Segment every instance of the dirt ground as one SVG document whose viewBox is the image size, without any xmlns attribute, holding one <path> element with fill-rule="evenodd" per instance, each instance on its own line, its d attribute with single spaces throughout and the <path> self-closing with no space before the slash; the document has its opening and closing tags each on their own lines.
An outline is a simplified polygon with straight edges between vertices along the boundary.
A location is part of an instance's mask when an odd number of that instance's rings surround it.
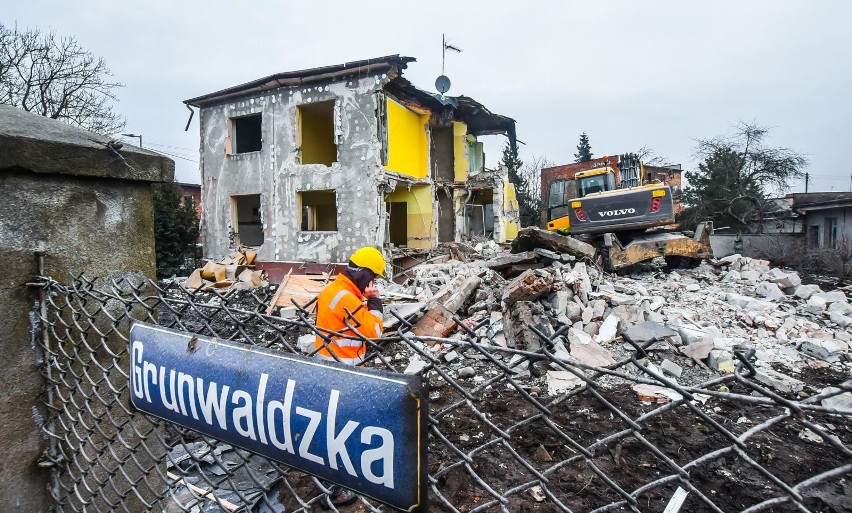
<svg viewBox="0 0 852 513">
<path fill-rule="evenodd" d="M 649 446 L 654 446 L 677 464 L 683 465 L 711 452 L 732 445 L 725 436 L 683 405 L 642 423 L 641 435 L 644 441 L 630 435 L 599 448 L 591 460 L 597 469 L 629 493 L 673 471 Z M 539 420 L 510 430 L 513 445 L 518 455 L 540 472 L 576 455 L 562 436 L 585 446 L 630 428 L 628 424 L 590 394 L 583 393 L 551 409 L 551 422 L 562 434 Z M 799 422 L 787 420 L 748 439 L 745 450 L 752 459 L 782 481 L 789 484 L 848 462 L 842 454 L 825 444 L 803 440 L 800 435 L 804 428 Z M 731 452 L 696 466 L 688 471 L 689 482 L 723 511 L 740 511 L 769 498 L 785 494 L 757 469 Z M 581 460 L 548 473 L 548 490 L 573 511 L 590 511 L 621 499 L 618 493 Z M 498 444 L 476 454 L 471 466 L 478 476 L 500 493 L 532 479 L 532 474 L 505 448 Z M 736 436 L 766 419 L 781 414 L 781 409 L 710 399 L 701 409 Z M 505 429 L 539 413 L 531 404 L 515 395 L 495 393 L 480 400 L 475 406 L 499 427 Z M 461 511 L 467 511 L 492 498 L 461 468 L 441 476 L 438 486 L 448 501 Z M 824 485 L 805 493 L 807 507 L 812 511 L 831 512 L 852 511 L 852 482 L 849 475 L 841 481 Z M 640 402 L 626 385 L 600 392 L 604 398 L 632 420 L 657 407 Z M 453 442 L 463 433 L 473 434 L 482 430 L 482 424 L 468 409 L 459 408 L 441 422 L 441 432 Z M 637 508 L 642 511 L 663 511 L 679 483 L 673 482 L 640 495 Z M 537 502 L 528 490 L 509 497 L 508 510 L 522 512 L 553 512 L 561 510 L 549 501 Z M 433 442 L 430 446 L 430 473 L 440 473 L 442 468 L 459 460 L 445 445 Z M 829 430 L 847 445 L 852 441 L 852 427 L 846 418 L 822 416 L 811 420 L 824 426 L 836 422 Z M 713 511 L 693 491 L 680 510 L 690 512 Z M 823 375 L 805 376 L 810 383 L 842 381 L 842 376 Z M 457 444 L 465 452 L 475 449 L 483 440 Z M 433 412 L 454 399 L 449 397 L 432 403 Z M 795 511 L 790 504 L 772 507 L 765 511 Z M 735 393 L 748 393 L 737 384 L 728 387 Z M 433 509 L 453 511 L 435 501 Z M 542 459 L 542 445 L 553 461 Z M 486 511 L 499 511 L 498 506 Z"/>
<path fill-rule="evenodd" d="M 800 421 L 787 419 L 747 439 L 744 450 L 755 466 L 730 449 L 732 441 L 685 405 L 641 421 L 640 436 L 634 436 L 625 417 L 634 420 L 660 407 L 640 402 L 627 383 L 599 389 L 600 395 L 613 406 L 612 410 L 587 390 L 549 408 L 552 414 L 545 419 L 533 405 L 501 380 L 477 394 L 477 401 L 467 404 L 456 389 L 443 382 L 432 390 L 430 409 L 438 431 L 449 443 L 432 433 L 429 442 L 429 470 L 438 481 L 430 491 L 430 511 L 501 511 L 501 507 L 480 482 L 507 496 L 506 510 L 514 512 L 551 512 L 562 511 L 546 495 L 551 495 L 574 511 L 588 511 L 623 500 L 616 487 L 628 494 L 664 476 L 678 476 L 663 458 L 669 458 L 675 465 L 685 465 L 718 450 L 719 454 L 691 466 L 684 475 L 693 487 L 680 512 L 714 511 L 698 495 L 702 494 L 722 511 L 740 511 L 773 497 L 787 496 L 774 480 L 793 484 L 850 461 L 843 453 L 822 441 L 813 441 Z M 293 342 L 296 331 L 282 335 L 267 325 L 250 321 L 240 328 L 238 318 L 218 314 L 206 322 L 193 312 L 175 314 L 160 308 L 160 322 L 170 326 L 178 316 L 187 327 L 203 332 L 205 324 L 216 329 L 220 336 L 272 346 Z M 711 398 L 696 407 L 737 437 L 765 420 L 784 413 L 780 407 Z M 814 487 L 802 494 L 810 512 L 852 512 L 852 476 L 848 475 Z M 688 487 L 674 477 L 667 483 L 640 493 L 636 509 L 662 512 L 678 486 Z M 805 416 L 848 446 L 852 445 L 852 424 L 847 416 Z M 231 307 L 252 311 L 262 311 L 271 294 L 264 289 L 253 294 L 242 292 L 227 300 Z M 806 370 L 798 378 L 817 389 L 850 379 L 830 369 Z M 287 481 L 304 500 L 319 494 L 310 478 L 293 471 Z M 299 507 L 295 501 L 285 499 L 293 493 L 283 483 L 276 494 L 289 512 Z M 526 484 L 536 479 L 532 470 L 546 474 L 547 483 L 543 489 Z M 589 446 L 598 442 L 589 462 L 578 456 L 577 448 Z M 790 503 L 770 506 L 762 511 L 797 511 Z M 751 392 L 742 384 L 728 383 L 730 392 L 747 395 Z M 362 503 L 339 510 L 351 513 L 367 510 Z M 510 436 L 502 440 L 485 420 Z M 470 456 L 469 470 L 459 453 Z M 473 389 L 473 382 L 458 381 Z"/>
</svg>

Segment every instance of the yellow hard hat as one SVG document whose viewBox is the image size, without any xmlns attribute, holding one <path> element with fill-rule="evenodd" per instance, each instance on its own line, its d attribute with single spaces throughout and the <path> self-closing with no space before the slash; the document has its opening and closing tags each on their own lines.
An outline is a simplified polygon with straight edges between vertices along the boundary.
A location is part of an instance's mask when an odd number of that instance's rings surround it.
<svg viewBox="0 0 852 513">
<path fill-rule="evenodd" d="M 386 264 L 384 257 L 380 251 L 373 247 L 363 247 L 354 252 L 350 258 L 351 262 L 357 266 L 369 269 L 377 275 L 383 278 Z"/>
</svg>

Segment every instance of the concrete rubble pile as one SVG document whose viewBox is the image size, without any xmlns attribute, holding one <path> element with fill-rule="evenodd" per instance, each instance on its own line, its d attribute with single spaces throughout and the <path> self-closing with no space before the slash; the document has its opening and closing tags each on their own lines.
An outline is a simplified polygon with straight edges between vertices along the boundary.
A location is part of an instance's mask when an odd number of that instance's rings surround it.
<svg viewBox="0 0 852 513">
<path fill-rule="evenodd" d="M 269 282 L 265 271 L 255 269 L 253 263 L 257 255 L 254 251 L 246 247 L 242 246 L 229 255 L 215 262 L 210 260 L 201 268 L 197 269 L 186 279 L 182 285 L 186 290 L 198 290 L 207 291 L 214 288 L 224 292 L 230 292 L 268 286 Z"/>
<path fill-rule="evenodd" d="M 797 377 L 804 369 L 832 368 L 848 375 L 851 371 L 852 307 L 846 290 L 822 291 L 819 286 L 804 284 L 798 274 L 771 267 L 768 262 L 735 255 L 688 270 L 667 271 L 650 265 L 625 277 L 605 273 L 591 263 L 587 249 L 555 238 L 556 244 L 541 239 L 512 245 L 516 253 L 502 253 L 486 260 L 421 265 L 413 268 L 406 283 L 385 288 L 385 296 L 391 300 L 385 320 L 392 330 L 399 324 L 390 311 L 395 311 L 413 325 L 414 343 L 443 359 L 458 378 L 481 383 L 502 371 L 487 359 L 496 358 L 513 370 L 516 379 L 525 380 L 532 392 L 556 394 L 583 385 L 582 379 L 545 359 L 531 359 L 504 349 L 547 354 L 587 369 L 611 366 L 632 356 L 637 345 L 647 346 L 646 357 L 639 360 L 647 373 L 630 364 L 620 369 L 648 378 L 650 373 L 683 385 L 695 385 L 735 370 L 735 352 L 750 354 L 757 371 L 756 380 L 779 393 L 803 394 L 807 384 Z M 428 363 L 404 344 L 387 345 L 406 372 L 420 372 Z M 633 389 L 642 400 L 665 402 L 677 395 L 671 388 L 638 385 Z M 852 396 L 846 393 L 833 398 L 852 408 Z M 455 318 L 468 328 L 477 327 L 474 338 L 456 325 Z M 560 329 L 562 334 L 551 343 L 541 339 L 535 330 L 550 338 Z M 468 347 L 462 340 L 475 340 L 483 350 Z"/>
</svg>

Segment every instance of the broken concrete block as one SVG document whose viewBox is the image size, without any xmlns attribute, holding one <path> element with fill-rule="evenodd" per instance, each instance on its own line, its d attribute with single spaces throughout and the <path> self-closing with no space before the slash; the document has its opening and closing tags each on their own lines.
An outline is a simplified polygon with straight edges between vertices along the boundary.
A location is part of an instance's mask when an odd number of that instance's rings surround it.
<svg viewBox="0 0 852 513">
<path fill-rule="evenodd" d="M 641 345 L 651 341 L 662 340 L 676 334 L 675 331 L 657 322 L 647 321 L 629 327 L 624 334 L 625 337 L 635 343 Z"/>
<path fill-rule="evenodd" d="M 834 363 L 840 360 L 842 354 L 847 350 L 848 346 L 843 342 L 831 339 L 816 339 L 810 338 L 808 339 L 801 339 L 797 341 L 800 351 L 804 353 L 826 361 L 830 363 Z"/>
<path fill-rule="evenodd" d="M 820 390 L 820 393 L 831 393 L 838 394 L 821 400 L 821 406 L 838 410 L 843 410 L 852 412 L 852 393 L 848 392 L 841 392 L 841 389 L 836 387 L 828 387 Z"/>
<path fill-rule="evenodd" d="M 600 327 L 600 323 L 596 322 L 592 322 L 584 326 L 583 330 L 590 335 L 594 337 L 598 334 Z"/>
<path fill-rule="evenodd" d="M 852 317 L 844 315 L 839 312 L 831 312 L 829 315 L 830 321 L 836 324 L 840 327 L 844 328 L 852 324 Z"/>
<path fill-rule="evenodd" d="M 743 257 L 739 254 L 734 254 L 722 258 L 717 261 L 723 265 L 733 265 L 740 261 Z"/>
<path fill-rule="evenodd" d="M 721 281 L 724 283 L 735 283 L 741 280 L 741 275 L 738 271 L 734 270 L 729 270 L 723 277 Z"/>
<path fill-rule="evenodd" d="M 605 367 L 617 363 L 609 350 L 605 349 L 593 341 L 585 344 L 570 342 L 570 350 L 571 356 L 580 362 L 593 367 Z"/>
<path fill-rule="evenodd" d="M 692 327 L 683 326 L 672 327 L 679 333 L 684 344 L 688 345 L 696 343 L 701 341 L 705 339 L 706 334 L 703 330 Z"/>
<path fill-rule="evenodd" d="M 845 303 L 849 302 L 844 292 L 839 290 L 834 290 L 836 291 L 820 292 L 813 295 L 822 299 L 827 303 L 840 302 Z"/>
<path fill-rule="evenodd" d="M 594 259 L 596 255 L 597 251 L 595 247 L 570 236 L 563 235 L 553 232 L 535 227 L 527 227 L 520 230 L 518 234 L 512 243 L 512 252 L 516 253 L 530 249 L 539 248 L 546 248 L 561 253 L 567 253 L 580 258 Z"/>
<path fill-rule="evenodd" d="M 716 370 L 720 372 L 731 373 L 735 372 L 735 364 L 733 359 L 733 355 L 729 352 L 723 350 L 715 349 L 710 351 L 708 358 L 708 366 L 712 369 Z"/>
<path fill-rule="evenodd" d="M 284 307 L 279 310 L 279 317 L 286 319 L 293 319 L 297 318 L 298 314 L 298 310 L 294 305 L 289 307 Z"/>
<path fill-rule="evenodd" d="M 780 275 L 776 275 L 772 280 L 774 282 L 781 288 L 785 290 L 790 289 L 794 289 L 800 285 L 801 285 L 801 279 L 797 272 L 785 273 L 782 272 Z"/>
<path fill-rule="evenodd" d="M 801 381 L 771 369 L 763 367 L 759 367 L 754 378 L 759 382 L 783 393 L 797 393 L 804 389 L 804 383 Z"/>
<path fill-rule="evenodd" d="M 568 329 L 567 337 L 570 343 L 577 343 L 581 344 L 586 345 L 593 341 L 593 337 L 584 331 L 575 329 L 574 327 Z"/>
<path fill-rule="evenodd" d="M 745 270 L 740 272 L 740 277 L 742 281 L 757 282 L 761 277 L 761 272 L 754 270 Z"/>
<path fill-rule="evenodd" d="M 572 321 L 570 322 L 575 322 L 581 319 L 583 311 L 583 309 L 580 305 L 572 301 L 568 303 L 566 308 L 565 315 Z"/>
<path fill-rule="evenodd" d="M 700 285 L 696 283 L 692 283 L 685 286 L 685 290 L 689 292 L 696 292 L 700 290 Z"/>
<path fill-rule="evenodd" d="M 444 354 L 443 357 L 446 362 L 450 363 L 458 359 L 459 358 L 459 354 L 456 350 L 451 350 Z"/>
<path fill-rule="evenodd" d="M 561 314 L 565 314 L 567 310 L 570 301 L 570 297 L 567 291 L 560 290 L 551 295 L 550 302 L 553 311 L 557 316 Z"/>
<path fill-rule="evenodd" d="M 611 310 L 610 314 L 617 317 L 626 324 L 631 325 L 645 321 L 645 313 L 640 306 L 620 305 Z M 655 313 L 654 311 L 649 313 Z"/>
<path fill-rule="evenodd" d="M 416 355 L 412 357 L 407 366 L 402 373 L 409 375 L 419 374 L 428 364 L 427 362 L 423 360 Z"/>
<path fill-rule="evenodd" d="M 563 392 L 569 391 L 573 389 L 584 385 L 583 380 L 574 374 L 568 371 L 549 370 L 546 374 L 548 394 L 552 396 L 558 395 Z"/>
<path fill-rule="evenodd" d="M 822 314 L 827 306 L 827 302 L 824 298 L 819 296 L 815 294 L 810 297 L 804 307 L 804 311 L 817 315 Z"/>
<path fill-rule="evenodd" d="M 801 299 L 805 300 L 809 299 L 812 295 L 822 291 L 817 285 L 801 285 L 796 287 L 793 294 Z"/>
<path fill-rule="evenodd" d="M 710 352 L 714 348 L 712 340 L 702 340 L 700 341 L 685 345 L 679 347 L 679 351 L 683 354 L 687 356 L 698 360 L 702 360 L 708 357 Z"/>
<path fill-rule="evenodd" d="M 590 323 L 594 316 L 594 309 L 590 306 L 586 306 L 583 310 L 581 314 L 581 321 L 585 324 Z"/>
<path fill-rule="evenodd" d="M 485 267 L 495 270 L 501 270 L 509 267 L 515 264 L 530 263 L 535 262 L 536 258 L 536 253 L 532 251 L 525 252 L 506 255 L 486 261 L 482 264 Z"/>
<path fill-rule="evenodd" d="M 316 335 L 312 334 L 305 334 L 298 337 L 297 341 L 297 345 L 298 349 L 304 353 L 308 353 L 312 352 L 315 348 L 316 340 Z"/>
<path fill-rule="evenodd" d="M 848 315 L 852 314 L 852 304 L 845 302 L 833 302 L 828 305 L 827 312 L 832 313 L 836 312 L 844 315 Z"/>
<path fill-rule="evenodd" d="M 750 310 L 753 311 L 758 312 L 770 310 L 777 308 L 777 304 L 766 301 L 759 300 L 754 298 L 732 293 L 727 293 L 725 296 L 725 301 L 733 306 L 737 308 Z"/>
<path fill-rule="evenodd" d="M 561 261 L 561 253 L 560 253 L 543 248 L 536 248 L 532 251 L 537 255 L 546 259 L 554 261 Z"/>
<path fill-rule="evenodd" d="M 779 288 L 778 284 L 773 282 L 763 281 L 757 285 L 755 290 L 757 294 L 767 299 L 772 300 L 776 300 L 781 298 L 785 295 L 783 291 Z"/>
<path fill-rule="evenodd" d="M 619 319 L 617 316 L 610 314 L 604 321 L 600 328 L 596 337 L 596 341 L 600 343 L 606 343 L 614 339 L 617 333 Z"/>
<path fill-rule="evenodd" d="M 678 365 L 665 358 L 661 363 L 660 367 L 663 371 L 663 372 L 675 377 L 679 377 L 682 375 L 683 369 Z"/>
</svg>

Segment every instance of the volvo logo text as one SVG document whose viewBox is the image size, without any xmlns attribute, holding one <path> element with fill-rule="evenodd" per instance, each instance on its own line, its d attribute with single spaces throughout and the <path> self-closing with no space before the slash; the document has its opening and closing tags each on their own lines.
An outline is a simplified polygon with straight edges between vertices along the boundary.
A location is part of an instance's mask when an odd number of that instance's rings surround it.
<svg viewBox="0 0 852 513">
<path fill-rule="evenodd" d="M 598 212 L 600 217 L 606 217 L 619 216 L 627 214 L 636 214 L 636 210 L 633 208 L 629 208 L 625 209 L 621 209 Z"/>
</svg>

